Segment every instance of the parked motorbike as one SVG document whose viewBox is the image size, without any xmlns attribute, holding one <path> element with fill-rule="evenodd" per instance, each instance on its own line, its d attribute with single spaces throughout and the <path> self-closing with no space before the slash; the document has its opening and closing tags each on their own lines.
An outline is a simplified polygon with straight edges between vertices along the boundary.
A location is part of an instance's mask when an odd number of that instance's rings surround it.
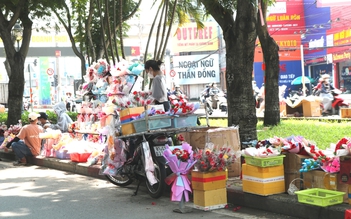
<svg viewBox="0 0 351 219">
<path fill-rule="evenodd" d="M 69 101 L 67 101 L 66 106 L 67 111 L 72 112 L 77 112 L 77 110 L 76 101 L 73 99 Z"/>
<path fill-rule="evenodd" d="M 335 115 L 339 115 L 340 109 L 341 108 L 346 108 L 348 107 L 348 103 L 345 102 L 343 98 L 339 97 L 339 94 L 341 94 L 341 91 L 336 89 L 331 91 L 332 94 L 334 99 L 333 98 L 332 105 L 332 113 Z"/>
<path fill-rule="evenodd" d="M 23 110 L 28 111 L 29 111 L 31 105 L 30 100 L 30 98 L 28 97 L 24 97 L 23 100 Z"/>
<path fill-rule="evenodd" d="M 208 112 L 209 115 L 212 115 L 213 112 L 211 100 L 210 102 L 209 98 L 206 98 L 205 94 L 201 94 L 200 98 L 199 98 L 201 103 L 204 104 L 205 111 Z"/>
<path fill-rule="evenodd" d="M 166 185 L 165 183 L 166 173 L 166 162 L 163 156 L 163 152 L 165 148 L 165 144 L 172 145 L 172 139 L 169 134 L 162 132 L 152 134 L 150 133 L 138 135 L 138 134 L 129 137 L 123 138 L 125 145 L 124 152 L 127 156 L 127 160 L 117 171 L 116 175 L 105 175 L 110 182 L 118 186 L 124 187 L 130 185 L 135 180 L 139 181 L 134 195 L 136 196 L 141 182 L 145 182 L 147 190 L 150 196 L 154 198 L 158 198 L 162 196 Z M 154 177 L 157 183 L 150 183 L 149 177 Z M 152 165 L 154 170 L 148 173 L 147 169 Z M 148 176 L 148 174 L 152 174 L 152 176 Z"/>
</svg>

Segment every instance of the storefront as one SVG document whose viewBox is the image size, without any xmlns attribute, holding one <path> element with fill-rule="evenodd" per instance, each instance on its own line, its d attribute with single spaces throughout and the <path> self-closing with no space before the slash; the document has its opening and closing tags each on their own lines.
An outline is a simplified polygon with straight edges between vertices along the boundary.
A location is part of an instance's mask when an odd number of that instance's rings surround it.
<svg viewBox="0 0 351 219">
<path fill-rule="evenodd" d="M 342 90 L 344 94 L 351 94 L 351 52 L 349 51 L 343 51 L 345 52 L 334 53 L 333 55 L 334 67 L 336 75 L 335 76 L 336 79 L 335 84 L 336 87 L 341 89 Z"/>
</svg>

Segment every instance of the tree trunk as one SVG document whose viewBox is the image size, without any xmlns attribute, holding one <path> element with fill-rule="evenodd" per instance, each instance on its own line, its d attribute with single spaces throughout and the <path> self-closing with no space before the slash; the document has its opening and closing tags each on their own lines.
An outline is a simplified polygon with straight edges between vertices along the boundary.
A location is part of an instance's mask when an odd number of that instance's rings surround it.
<svg viewBox="0 0 351 219">
<path fill-rule="evenodd" d="M 237 13 L 235 23 L 232 14 L 218 3 L 212 0 L 200 0 L 221 27 L 223 33 L 226 46 L 226 82 L 228 93 L 227 99 L 228 105 L 228 126 L 238 125 L 239 127 L 240 138 L 241 142 L 257 139 L 256 127 L 257 123 L 256 110 L 254 100 L 252 93 L 252 77 L 255 43 L 257 35 L 256 32 L 256 8 L 250 1 L 244 0 L 237 0 Z"/>
<path fill-rule="evenodd" d="M 25 81 L 24 76 L 24 67 L 25 59 L 27 55 L 29 49 L 29 45 L 31 37 L 32 27 L 32 21 L 28 18 L 29 12 L 26 10 L 21 11 L 20 9 L 23 5 L 20 4 L 27 1 L 23 1 L 18 4 L 18 15 L 16 12 L 13 16 L 8 22 L 1 12 L 0 15 L 0 34 L 2 38 L 5 50 L 7 60 L 8 64 L 7 69 L 10 68 L 8 91 L 9 94 L 8 99 L 8 117 L 6 123 L 7 126 L 18 124 L 18 120 L 20 120 L 22 115 L 23 97 Z M 13 40 L 11 34 L 11 30 L 18 19 L 22 22 L 23 30 L 21 45 L 16 51 Z"/>
<path fill-rule="evenodd" d="M 127 59 L 125 57 L 124 47 L 123 36 L 123 24 L 122 26 L 123 22 L 122 23 L 123 19 L 123 0 L 118 1 L 120 2 L 119 9 L 119 14 L 120 22 L 119 29 L 120 33 L 119 31 L 120 43 L 121 55 L 123 59 Z"/>
<path fill-rule="evenodd" d="M 261 11 L 258 11 L 257 27 L 257 31 L 262 49 L 266 68 L 265 71 L 265 97 L 264 126 L 270 126 L 279 124 L 280 120 L 279 94 L 279 87 L 278 83 L 279 77 L 279 53 L 278 55 L 279 48 L 275 41 L 269 34 L 267 28 L 266 21 L 261 22 L 260 17 L 265 18 L 266 16 L 267 5 L 261 0 L 262 10 L 262 16 L 260 16 Z"/>
<path fill-rule="evenodd" d="M 21 118 L 22 113 L 23 99 L 24 87 L 25 83 L 24 76 L 24 69 L 25 57 L 23 57 L 21 53 L 17 52 L 16 52 L 13 58 L 13 61 L 9 61 L 11 70 L 11 73 L 9 79 L 9 83 L 8 87 L 9 91 L 8 102 L 8 118 L 6 124 L 7 126 L 14 125 L 18 123 L 19 118 Z M 7 58 L 11 59 L 11 57 Z"/>
</svg>

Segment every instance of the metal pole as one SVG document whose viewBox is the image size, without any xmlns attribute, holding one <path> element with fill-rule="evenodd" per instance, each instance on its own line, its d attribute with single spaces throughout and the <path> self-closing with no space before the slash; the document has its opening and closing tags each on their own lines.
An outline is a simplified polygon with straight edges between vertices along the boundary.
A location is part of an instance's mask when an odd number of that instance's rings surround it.
<svg viewBox="0 0 351 219">
<path fill-rule="evenodd" d="M 304 63 L 304 57 L 303 46 L 301 43 L 300 47 L 301 53 L 301 60 L 302 76 L 302 88 L 303 96 L 304 98 L 306 94 L 305 87 L 305 78 Z"/>
<path fill-rule="evenodd" d="M 60 57 L 56 56 L 56 69 L 58 80 L 57 90 L 58 102 L 60 102 L 62 97 L 61 92 L 61 79 L 59 65 L 59 58 Z"/>
<path fill-rule="evenodd" d="M 30 91 L 30 104 L 31 112 L 33 112 L 33 100 L 32 95 L 33 97 L 32 88 L 31 77 L 30 64 L 28 64 L 29 79 Z"/>
</svg>

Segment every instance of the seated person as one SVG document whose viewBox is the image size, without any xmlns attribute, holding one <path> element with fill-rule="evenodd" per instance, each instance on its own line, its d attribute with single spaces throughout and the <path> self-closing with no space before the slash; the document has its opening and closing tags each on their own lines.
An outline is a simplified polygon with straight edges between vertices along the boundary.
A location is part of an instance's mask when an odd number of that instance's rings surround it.
<svg viewBox="0 0 351 219">
<path fill-rule="evenodd" d="M 43 128 L 41 126 L 37 125 L 39 114 L 32 112 L 28 115 L 28 118 L 30 122 L 30 124 L 23 126 L 19 133 L 18 134 L 14 139 L 7 143 L 6 147 L 9 148 L 11 145 L 13 151 L 19 160 L 12 164 L 15 166 L 22 166 L 27 165 L 27 158 L 32 156 L 36 156 L 40 154 L 41 146 L 41 139 L 39 138 L 39 134 L 43 132 Z"/>
<path fill-rule="evenodd" d="M 40 112 L 39 115 L 40 113 L 40 117 L 38 117 L 39 125 L 40 125 L 44 128 L 46 129 L 46 128 L 50 127 L 51 124 L 50 123 L 48 120 L 48 115 L 44 112 Z"/>
<path fill-rule="evenodd" d="M 74 122 L 72 120 L 67 113 L 66 106 L 64 102 L 61 102 L 54 105 L 53 109 L 57 116 L 57 124 L 52 124 L 48 127 L 55 130 L 61 130 L 61 132 L 68 132 L 69 125 Z"/>
</svg>

